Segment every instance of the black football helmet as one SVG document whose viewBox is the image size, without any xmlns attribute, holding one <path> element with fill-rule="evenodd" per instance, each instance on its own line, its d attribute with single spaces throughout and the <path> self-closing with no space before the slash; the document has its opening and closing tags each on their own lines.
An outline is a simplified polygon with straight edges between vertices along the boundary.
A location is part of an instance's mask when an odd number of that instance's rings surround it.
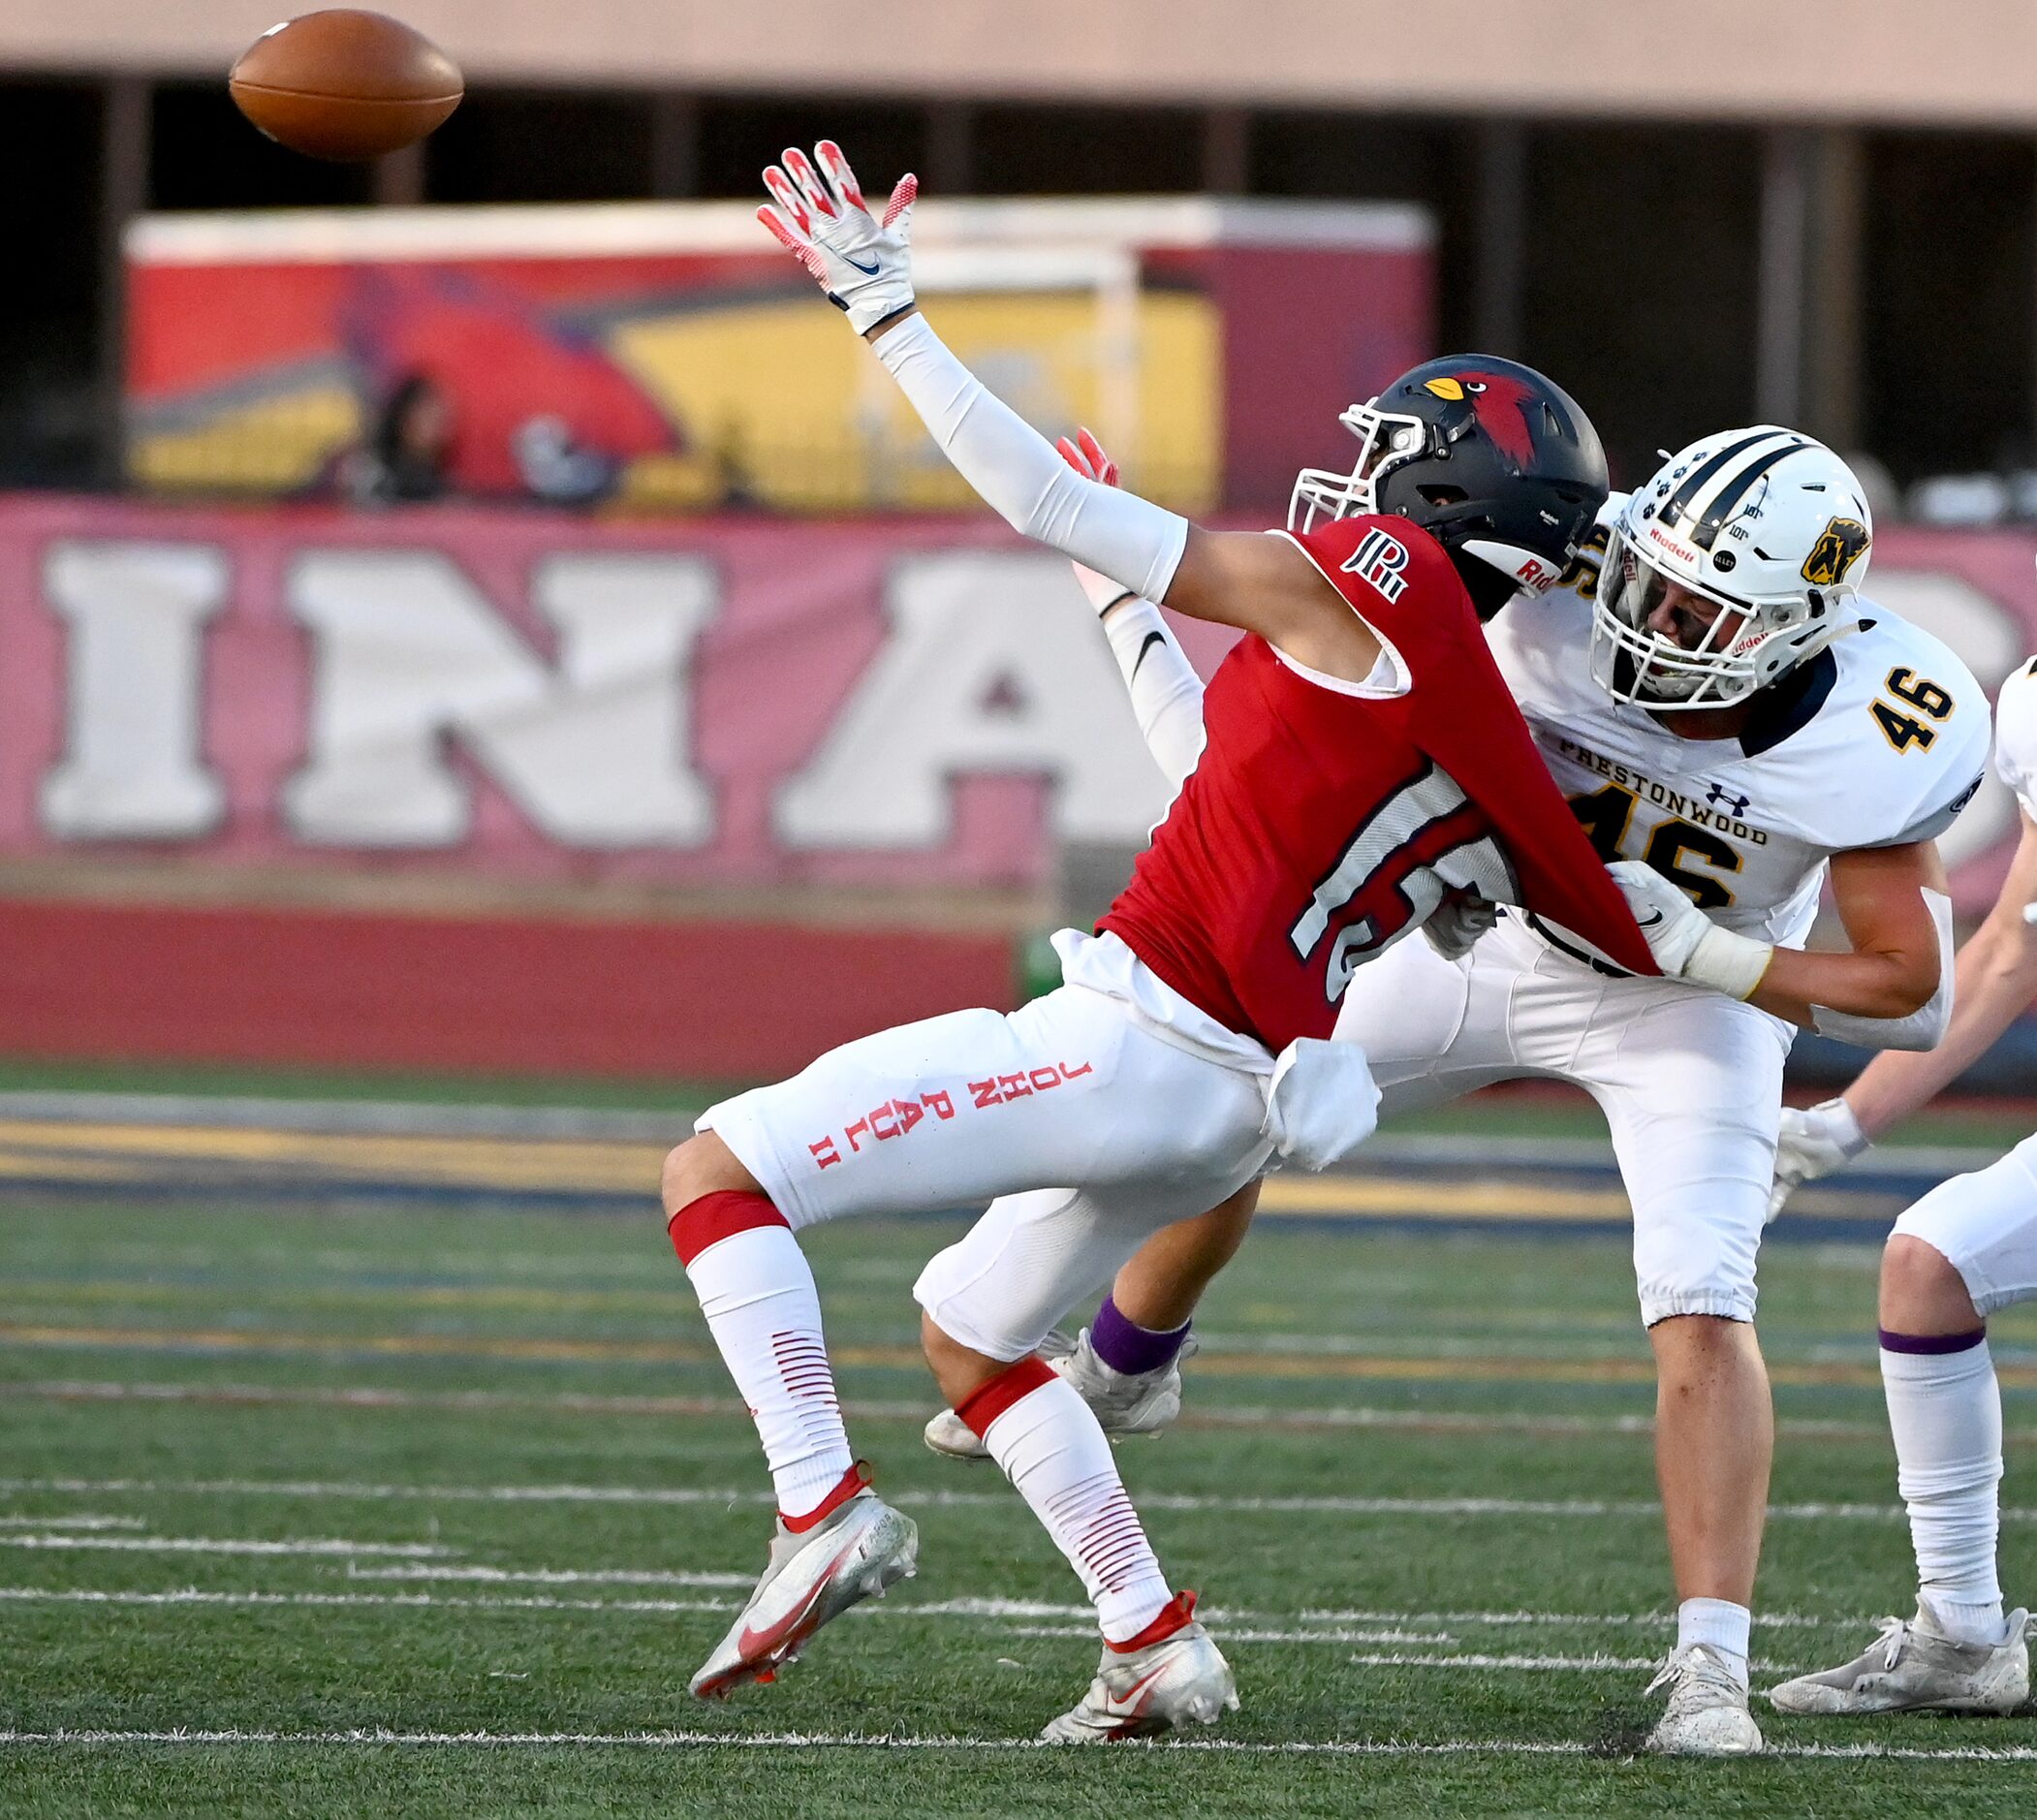
<svg viewBox="0 0 2037 1820">
<path fill-rule="evenodd" d="M 1304 533 L 1323 516 L 1333 519 L 1358 513 L 1404 516 L 1435 536 L 1452 554 L 1486 617 L 1516 591 L 1540 593 L 1553 583 L 1589 532 L 1609 491 L 1608 469 L 1599 436 L 1581 408 L 1557 385 L 1530 367 L 1493 356 L 1466 355 L 1435 359 L 1409 370 L 1367 403 L 1351 406 L 1339 419 L 1363 444 L 1359 459 L 1349 474 L 1304 468 L 1297 479 L 1289 510 L 1289 528 Z"/>
</svg>

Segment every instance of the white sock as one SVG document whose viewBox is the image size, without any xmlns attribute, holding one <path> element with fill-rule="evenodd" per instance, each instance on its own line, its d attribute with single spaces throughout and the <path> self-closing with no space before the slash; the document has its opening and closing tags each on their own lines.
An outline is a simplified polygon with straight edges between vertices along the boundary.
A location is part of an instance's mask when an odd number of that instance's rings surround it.
<svg viewBox="0 0 2037 1820">
<path fill-rule="evenodd" d="M 1104 1637 L 1115 1643 L 1134 1638 L 1157 1617 L 1173 1596 L 1117 1472 L 1110 1446 L 1092 1411 L 1074 1389 L 1056 1376 L 1026 1394 L 988 1424 L 983 1437 L 989 1452 L 1074 1567 L 1095 1606 Z"/>
<path fill-rule="evenodd" d="M 1898 1488 L 1907 1505 L 1923 1602 L 1927 1600 L 1948 1636 L 1965 1643 L 1998 1643 L 2006 1623 L 1997 1573 L 1998 1486 L 2003 1470 L 2003 1423 L 1998 1381 L 1985 1336 L 1974 1345 L 1950 1354 L 1881 1350 L 1882 1376 L 1898 1464 Z"/>
<path fill-rule="evenodd" d="M 817 1291 L 808 1265 L 790 1229 L 780 1225 L 741 1230 L 705 1247 L 686 1269 L 718 1349 L 752 1415 L 767 1457 L 782 1515 L 797 1518 L 814 1510 L 854 1465 L 825 1348 Z"/>
<path fill-rule="evenodd" d="M 1714 1598 L 1695 1598 L 1682 1601 L 1678 1607 L 1677 1650 L 1705 1644 L 1722 1657 L 1742 1687 L 1747 1685 L 1752 1613 L 1746 1606 Z"/>
</svg>

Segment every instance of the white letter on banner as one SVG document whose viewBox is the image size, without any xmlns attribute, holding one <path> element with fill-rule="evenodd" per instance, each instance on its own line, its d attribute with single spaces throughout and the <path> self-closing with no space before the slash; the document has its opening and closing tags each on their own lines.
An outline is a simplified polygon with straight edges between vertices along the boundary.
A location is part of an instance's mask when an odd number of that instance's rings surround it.
<svg viewBox="0 0 2037 1820">
<path fill-rule="evenodd" d="M 951 829 L 951 781 L 965 773 L 1045 774 L 1055 782 L 1052 830 L 1070 840 L 1138 844 L 1167 809 L 1171 793 L 1141 736 L 1113 655 L 1060 558 L 959 550 L 905 559 L 890 573 L 885 603 L 891 634 L 808 765 L 777 794 L 774 818 L 781 839 L 799 848 L 937 847 Z"/>
<path fill-rule="evenodd" d="M 44 828 L 61 838 L 197 838 L 216 826 L 224 805 L 224 785 L 204 764 L 201 749 L 204 685 L 203 628 L 226 604 L 231 570 L 221 550 L 204 546 L 116 542 L 53 545 L 44 567 L 47 599 L 68 625 L 68 739 L 65 757 L 44 779 L 39 798 Z"/>
<path fill-rule="evenodd" d="M 550 668 L 528 648 L 450 558 L 435 551 L 319 551 L 304 555 L 288 580 L 289 610 L 316 638 L 310 759 L 284 791 L 291 828 L 307 842 L 371 846 L 446 846 L 461 840 L 471 825 L 471 794 L 448 760 L 444 736 L 454 733 L 537 829 L 561 844 L 592 848 L 703 845 L 714 832 L 713 797 L 689 766 L 687 667 L 692 645 L 717 606 L 714 570 L 701 558 L 622 554 L 557 556 L 537 567 L 531 600 L 558 634 L 558 664 Z"/>
</svg>

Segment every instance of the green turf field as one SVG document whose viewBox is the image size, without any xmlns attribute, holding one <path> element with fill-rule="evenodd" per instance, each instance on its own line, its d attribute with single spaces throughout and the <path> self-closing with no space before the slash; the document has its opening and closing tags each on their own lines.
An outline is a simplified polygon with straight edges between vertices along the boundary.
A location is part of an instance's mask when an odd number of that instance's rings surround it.
<svg viewBox="0 0 2037 1820">
<path fill-rule="evenodd" d="M 912 1349 L 911 1277 L 950 1227 L 907 1222 L 822 1232 L 812 1241 L 856 1440 L 923 1529 L 923 1574 L 882 1606 L 842 1619 L 779 1684 L 706 1710 L 682 1691 L 761 1561 L 768 1516 L 762 1463 L 655 1219 L 406 1207 L 352 1212 L 16 1200 L 0 1205 L 0 1813 L 910 1815 L 1591 1813 L 2027 1814 L 2037 1777 L 2037 1724 L 1907 1721 L 1833 1726 L 1768 1720 L 1776 1757 L 1721 1767 L 1632 1758 L 1669 1606 L 1649 1462 L 1647 1361 L 1618 1239 L 1265 1226 L 1208 1302 L 1183 1427 L 1119 1457 L 1175 1583 L 1198 1586 L 1237 1667 L 1244 1707 L 1201 1747 L 1047 1753 L 1023 1742 L 1085 1684 L 1096 1651 L 1076 1582 L 995 1472 L 936 1461 L 917 1436 L 932 1399 Z M 1756 1683 L 1852 1652 L 1910 1587 L 1871 1349 L 1871 1246 L 1774 1246 L 1765 1269 L 1765 1329 L 1783 1418 Z M 2012 1382 L 2006 1565 L 2011 1594 L 2037 1591 L 2037 1309 L 1997 1319 L 1994 1342 Z"/>
</svg>

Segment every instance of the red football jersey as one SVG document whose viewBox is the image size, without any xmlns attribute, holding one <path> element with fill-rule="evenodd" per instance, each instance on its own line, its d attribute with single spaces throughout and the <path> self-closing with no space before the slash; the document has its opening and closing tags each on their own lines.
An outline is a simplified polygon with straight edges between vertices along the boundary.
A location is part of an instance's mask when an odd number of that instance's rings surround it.
<svg viewBox="0 0 2037 1820">
<path fill-rule="evenodd" d="M 1657 972 L 1624 900 L 1550 776 L 1491 656 L 1466 589 L 1442 546 L 1404 518 L 1359 516 L 1294 540 L 1398 658 L 1412 687 L 1384 699 L 1302 670 L 1257 636 L 1245 636 L 1221 664 L 1205 694 L 1206 749 L 1121 894 L 1103 920 L 1168 985 L 1229 1027 L 1277 1052 L 1296 1037 L 1328 1037 L 1352 972 L 1425 922 L 1447 896 L 1480 895 L 1527 908 L 1587 940 L 1631 972 Z"/>
</svg>

